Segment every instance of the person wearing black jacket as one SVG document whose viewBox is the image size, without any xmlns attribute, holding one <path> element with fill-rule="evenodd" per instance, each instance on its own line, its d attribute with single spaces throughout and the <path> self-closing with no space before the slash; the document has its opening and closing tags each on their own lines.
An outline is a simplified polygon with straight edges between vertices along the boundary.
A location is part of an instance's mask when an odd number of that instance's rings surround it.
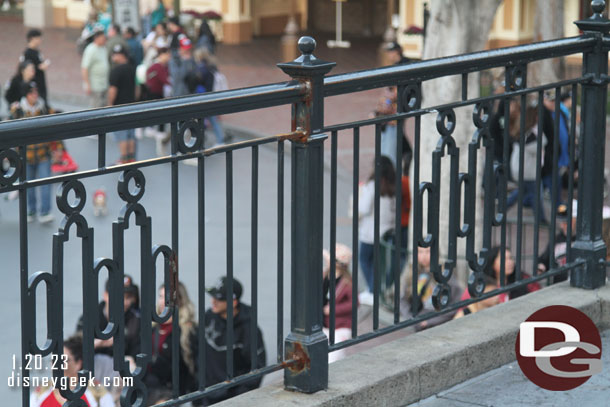
<svg viewBox="0 0 610 407">
<path fill-rule="evenodd" d="M 44 58 L 39 49 L 41 44 L 42 32 L 37 29 L 32 29 L 28 31 L 26 36 L 27 40 L 27 47 L 24 52 L 24 53 L 20 58 L 20 62 L 27 61 L 31 61 L 34 65 L 36 69 L 34 80 L 38 87 L 38 91 L 40 96 L 48 106 L 48 97 L 46 83 L 45 72 L 50 65 L 50 61 Z"/>
<path fill-rule="evenodd" d="M 16 74 L 12 77 L 4 95 L 10 109 L 14 103 L 19 103 L 24 95 L 22 91 L 24 87 L 24 84 L 30 83 L 35 77 L 35 69 L 34 65 L 31 61 L 27 60 L 19 63 Z"/>
<path fill-rule="evenodd" d="M 206 363 L 206 386 L 210 386 L 224 381 L 228 379 L 226 367 L 227 337 L 227 300 L 226 296 L 228 281 L 227 277 L 222 277 L 216 286 L 205 289 L 212 298 L 212 307 L 206 311 L 205 317 Z M 238 301 L 242 294 L 242 286 L 237 280 L 233 279 L 233 356 L 233 373 L 235 377 L 266 366 L 266 355 L 261 331 L 257 326 L 256 358 L 256 366 L 251 366 L 251 345 L 253 339 L 250 335 L 251 331 L 251 307 Z M 215 392 L 204 400 L 204 405 L 208 405 L 228 399 L 259 387 L 262 379 L 259 377 L 222 391 Z"/>
<path fill-rule="evenodd" d="M 125 275 L 124 280 L 124 312 L 125 320 L 124 324 L 125 328 L 125 356 L 130 356 L 135 359 L 136 355 L 140 352 L 140 320 L 141 320 L 139 308 L 139 290 L 129 275 Z M 104 330 L 108 324 L 109 318 L 109 281 L 107 281 L 105 291 L 103 295 L 103 301 L 99 303 L 98 310 L 98 315 L 99 329 Z M 112 356 L 114 344 L 112 338 L 105 340 L 96 338 L 94 344 L 95 353 Z M 83 316 L 80 316 L 77 326 L 77 332 L 82 332 L 83 328 Z"/>
</svg>

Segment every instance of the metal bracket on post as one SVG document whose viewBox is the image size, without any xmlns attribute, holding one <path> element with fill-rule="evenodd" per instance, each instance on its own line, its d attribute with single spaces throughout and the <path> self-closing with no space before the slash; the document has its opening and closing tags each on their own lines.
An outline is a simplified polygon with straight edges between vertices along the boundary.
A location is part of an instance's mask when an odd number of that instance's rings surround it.
<svg viewBox="0 0 610 407">
<path fill-rule="evenodd" d="M 323 222 L 323 176 L 324 142 L 326 135 L 319 134 L 323 126 L 324 99 L 323 90 L 324 75 L 333 68 L 336 64 L 319 60 L 312 55 L 316 45 L 314 38 L 303 37 L 297 42 L 302 55 L 293 62 L 278 65 L 283 71 L 294 79 L 306 83 L 306 93 L 301 101 L 292 106 L 292 131 L 303 130 L 305 137 L 292 139 L 291 206 L 292 217 L 291 252 L 291 331 L 285 341 L 285 360 L 293 360 L 297 362 L 284 370 L 285 389 L 311 393 L 328 388 L 328 341 L 322 330 L 322 276 Z"/>
<path fill-rule="evenodd" d="M 583 54 L 583 75 L 593 75 L 593 80 L 582 85 L 582 114 L 583 132 L 580 139 L 582 155 L 579 178 L 586 182 L 580 182 L 578 187 L 577 238 L 573 246 L 574 257 L 584 259 L 586 263 L 573 270 L 571 276 L 571 286 L 592 289 L 605 285 L 606 275 L 605 265 L 606 249 L 602 236 L 603 188 L 604 178 L 606 121 L 607 82 L 600 79 L 608 73 L 608 52 L 598 45 L 590 51 Z M 574 22 L 586 34 L 596 36 L 601 43 L 603 36 L 610 32 L 610 21 L 602 15 L 605 5 L 604 0 L 595 0 L 590 3 L 594 14 L 588 19 Z"/>
</svg>

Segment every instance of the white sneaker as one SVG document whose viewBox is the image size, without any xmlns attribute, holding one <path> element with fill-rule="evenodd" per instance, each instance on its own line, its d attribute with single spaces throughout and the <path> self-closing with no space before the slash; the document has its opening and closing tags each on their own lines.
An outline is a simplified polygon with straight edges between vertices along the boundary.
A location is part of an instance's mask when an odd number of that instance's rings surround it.
<svg viewBox="0 0 610 407">
<path fill-rule="evenodd" d="M 359 292 L 358 298 L 360 305 L 365 305 L 372 306 L 374 302 L 374 294 L 368 291 L 364 291 L 360 293 Z"/>
<path fill-rule="evenodd" d="M 27 216 L 27 221 L 28 223 L 32 223 L 35 219 L 35 213 L 28 213 Z"/>
<path fill-rule="evenodd" d="M 136 128 L 135 131 L 135 138 L 139 140 L 141 140 L 144 136 L 144 132 L 142 128 Z"/>
<path fill-rule="evenodd" d="M 42 224 L 44 224 L 52 222 L 55 218 L 51 213 L 46 213 L 48 214 L 40 215 L 38 218 L 39 222 Z"/>
<path fill-rule="evenodd" d="M 190 166 L 197 166 L 198 164 L 198 159 L 196 158 L 191 158 L 183 161 L 184 164 Z"/>
</svg>

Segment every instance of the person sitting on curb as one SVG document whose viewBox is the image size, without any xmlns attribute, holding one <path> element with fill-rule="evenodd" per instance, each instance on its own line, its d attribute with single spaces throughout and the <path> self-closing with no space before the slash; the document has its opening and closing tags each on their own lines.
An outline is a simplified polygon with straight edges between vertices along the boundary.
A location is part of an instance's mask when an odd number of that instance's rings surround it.
<svg viewBox="0 0 610 407">
<path fill-rule="evenodd" d="M 350 248 L 343 244 L 337 242 L 335 255 L 336 259 L 335 300 L 335 344 L 350 339 L 352 330 L 352 278 L 349 267 L 352 257 L 352 252 Z M 329 338 L 330 312 L 330 256 L 328 251 L 324 249 L 323 254 L 326 266 L 323 273 L 323 331 Z M 344 356 L 344 350 L 340 350 L 329 354 L 329 364 L 340 359 Z"/>
<path fill-rule="evenodd" d="M 215 286 L 205 289 L 211 297 L 211 308 L 205 312 L 206 368 L 206 387 L 226 381 L 228 377 L 226 357 L 228 347 L 226 334 L 227 330 L 228 303 L 226 294 L 229 281 L 227 277 L 221 277 Z M 266 367 L 266 355 L 261 330 L 257 327 L 256 367 L 251 366 L 252 355 L 251 350 L 251 326 L 254 322 L 251 318 L 252 312 L 250 306 L 240 302 L 243 290 L 241 283 L 233 278 L 233 342 L 232 346 L 233 358 L 233 373 L 234 377 L 246 374 L 252 370 Z M 207 397 L 204 401 L 205 405 L 213 404 L 252 390 L 260 386 L 262 378 L 257 377 L 225 390 L 220 390 Z"/>
</svg>

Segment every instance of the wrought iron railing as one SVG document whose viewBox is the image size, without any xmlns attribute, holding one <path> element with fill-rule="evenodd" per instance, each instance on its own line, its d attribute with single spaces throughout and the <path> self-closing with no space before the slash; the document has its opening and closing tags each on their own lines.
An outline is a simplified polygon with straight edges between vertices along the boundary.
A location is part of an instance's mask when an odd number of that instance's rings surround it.
<svg viewBox="0 0 610 407">
<path fill-rule="evenodd" d="M 251 159 L 251 286 L 253 333 L 251 373 L 233 376 L 233 354 L 227 351 L 227 382 L 207 386 L 205 382 L 205 351 L 198 354 L 198 391 L 179 395 L 179 346 L 175 335 L 172 344 L 173 400 L 160 405 L 180 405 L 283 368 L 285 388 L 311 393 L 328 387 L 328 353 L 371 339 L 543 279 L 569 273 L 572 286 L 592 289 L 605 284 L 605 246 L 601 237 L 605 135 L 609 21 L 602 17 L 596 4 L 594 17 L 576 23 L 585 32 L 581 36 L 326 77 L 334 65 L 314 58 L 315 41 L 307 36 L 298 41 L 302 56 L 293 62 L 279 65 L 293 80 L 285 83 L 0 123 L 0 162 L 7 164 L 0 179 L 0 194 L 19 190 L 19 239 L 22 355 L 62 353 L 64 328 L 62 314 L 64 245 L 73 226 L 82 242 L 84 376 L 94 370 L 94 338 L 114 338 L 114 366 L 123 376 L 134 377 L 134 386 L 123 389 L 122 405 L 143 405 L 148 390 L 143 383 L 152 350 L 151 324 L 171 320 L 177 332 L 176 288 L 179 253 L 179 161 L 197 160 L 197 259 L 199 328 L 197 336 L 199 349 L 204 349 L 205 245 L 205 160 L 214 155 L 225 155 L 226 197 L 226 276 L 233 282 L 234 235 L 233 156 L 236 151 L 250 151 Z M 356 277 L 352 286 L 352 339 L 335 342 L 335 297 L 330 294 L 329 339 L 322 333 L 322 258 L 325 202 L 329 203 L 330 292 L 335 293 L 336 277 L 338 138 L 350 138 L 353 143 L 352 224 L 353 269 L 358 270 L 358 198 L 360 174 L 360 142 L 365 129 L 373 128 L 376 169 L 381 161 L 381 125 L 397 120 L 396 168 L 402 168 L 403 123 L 412 117 L 415 122 L 413 150 L 413 236 L 411 248 L 413 308 L 417 309 L 418 247 L 429 247 L 436 288 L 433 297 L 436 311 L 401 320 L 399 302 L 401 294 L 399 256 L 392 258 L 394 289 L 394 324 L 380 327 L 380 173 L 375 173 L 374 251 L 375 273 L 372 332 L 358 332 L 356 314 L 359 285 Z M 515 283 L 506 283 L 504 249 L 501 253 L 501 287 L 486 293 L 483 269 L 488 265 L 493 233 L 500 229 L 500 247 L 507 248 L 506 190 L 509 138 L 507 125 L 503 133 L 504 160 L 494 161 L 494 141 L 488 130 L 494 101 L 504 100 L 504 119 L 508 119 L 510 98 L 521 100 L 520 152 L 524 147 L 526 95 L 534 94 L 538 101 L 538 131 L 541 135 L 544 91 L 555 92 L 555 111 L 559 111 L 559 92 L 565 86 L 581 96 L 579 155 L 578 213 L 576 231 L 567 223 L 567 263 L 539 274 L 534 263 L 531 277 L 523 278 L 521 246 L 523 235 L 523 188 L 519 188 Z M 256 351 L 259 234 L 258 225 L 259 146 L 277 145 L 277 272 L 277 361 L 267 366 L 257 366 Z M 292 104 L 292 133 L 203 150 L 203 117 Z M 29 273 L 29 262 L 26 190 L 51 183 L 61 183 L 56 204 L 65 216 L 53 238 L 52 272 Z M 137 359 L 138 369 L 132 372 L 124 362 L 123 306 L 124 234 L 133 216 L 141 231 L 141 278 L 142 286 L 141 353 Z M 25 145 L 83 137 L 97 133 L 97 165 L 93 169 L 41 179 L 27 180 Z M 94 232 L 81 212 L 87 196 L 82 180 L 107 174 L 118 174 L 118 193 L 124 204 L 112 228 L 113 257 L 94 260 Z M 109 165 L 106 156 L 106 134 L 115 130 L 171 123 L 170 155 L 119 165 Z M 324 125 L 324 102 L 327 97 L 396 85 L 399 105 L 396 114 L 336 125 Z M 171 194 L 171 244 L 153 244 L 151 219 L 140 202 L 147 182 L 141 168 L 170 164 Z M 581 77 L 527 88 L 527 65 L 534 61 L 582 53 L 584 71 Z M 290 334 L 284 339 L 284 143 L 291 144 L 290 293 Z M 451 75 L 462 75 L 462 100 L 422 108 L 422 82 Z M 484 69 L 505 68 L 506 91 L 491 96 L 468 98 L 468 75 Z M 476 130 L 468 146 L 468 171 L 458 171 L 459 148 L 452 134 L 456 125 L 455 109 L 471 109 Z M 451 302 L 448 282 L 457 266 L 458 256 L 465 258 L 471 271 L 468 281 L 469 300 Z M 110 281 L 110 325 L 101 333 L 97 325 L 98 274 L 106 268 Z M 36 341 L 36 289 L 43 281 L 47 287 L 47 342 L 40 348 Z M 422 116 L 435 114 L 440 143 L 430 158 L 421 156 L 421 138 L 438 136 L 420 133 Z M 570 215 L 574 188 L 577 104 L 573 103 L 569 131 L 569 185 L 566 197 Z M 155 274 L 157 256 L 163 256 L 167 310 L 159 316 L 154 308 L 155 284 L 148 277 Z M 441 161 L 449 161 L 449 207 L 441 207 Z M 330 196 L 324 196 L 324 147 L 328 142 L 330 151 Z M 441 247 L 439 219 L 442 211 L 449 212 L 448 247 Z M 538 258 L 540 200 L 536 198 L 532 258 Z M 482 184 L 485 190 L 482 225 L 476 225 L 476 190 Z M 228 301 L 227 348 L 233 348 L 233 311 Z M 559 137 L 559 115 L 555 117 L 553 168 L 557 168 Z M 542 144 L 537 143 L 536 191 L 540 191 Z M 61 391 L 67 400 L 78 400 L 85 388 Z M 551 211 L 549 246 L 554 247 L 556 215 Z M 553 171 L 552 206 L 557 202 L 558 170 Z M 424 165 L 433 167 L 431 179 L 423 182 L 419 174 Z M 477 180 L 478 153 L 483 154 L 484 180 Z M 520 154 L 518 185 L 523 185 L 524 157 Z M 23 388 L 23 406 L 29 406 L 29 388 Z M 396 231 L 402 226 L 399 209 L 394 222 Z M 465 250 L 458 254 L 458 240 L 465 240 Z M 400 177 L 396 177 L 395 191 L 401 191 Z M 232 297 L 232 282 L 227 288 L 227 298 Z M 396 208 L 401 208 L 401 196 L 397 193 Z M 55 370 L 54 377 L 63 377 L 63 370 Z M 393 244 L 400 248 L 400 233 Z"/>
</svg>

